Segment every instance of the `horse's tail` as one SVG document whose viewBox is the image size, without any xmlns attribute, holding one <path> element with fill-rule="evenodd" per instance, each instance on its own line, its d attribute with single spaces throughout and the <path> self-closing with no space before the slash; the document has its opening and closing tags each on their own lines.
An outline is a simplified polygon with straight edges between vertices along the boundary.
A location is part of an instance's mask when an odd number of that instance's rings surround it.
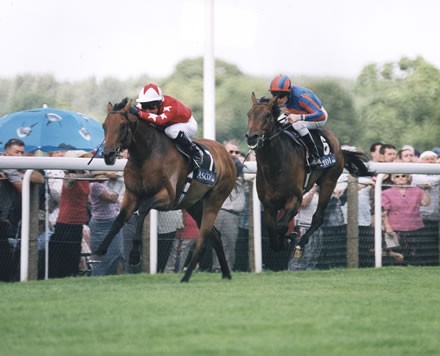
<svg viewBox="0 0 440 356">
<path fill-rule="evenodd" d="M 363 153 L 343 149 L 344 162 L 344 166 L 354 177 L 370 176 L 374 175 L 374 172 L 369 171 L 367 164 L 366 166 L 367 158 Z"/>
</svg>

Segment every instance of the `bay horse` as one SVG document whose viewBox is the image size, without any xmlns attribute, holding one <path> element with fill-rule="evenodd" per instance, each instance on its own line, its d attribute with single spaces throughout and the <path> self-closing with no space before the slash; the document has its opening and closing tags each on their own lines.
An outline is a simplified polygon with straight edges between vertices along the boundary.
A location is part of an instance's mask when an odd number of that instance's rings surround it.
<svg viewBox="0 0 440 356">
<path fill-rule="evenodd" d="M 366 158 L 360 153 L 341 149 L 338 140 L 328 127 L 316 131 L 323 135 L 336 160 L 335 164 L 328 168 L 309 171 L 306 161 L 307 150 L 300 140 L 294 140 L 285 133 L 286 128 L 280 127 L 277 120 L 281 113 L 275 97 L 271 99 L 265 98 L 258 100 L 252 92 L 252 105 L 248 113 L 248 129 L 246 135 L 248 146 L 255 151 L 257 164 L 256 185 L 258 196 L 264 207 L 264 221 L 268 229 L 271 250 L 278 251 L 287 249 L 287 234 L 289 221 L 296 215 L 301 205 L 303 196 L 316 182 L 320 188 L 317 209 L 313 216 L 311 226 L 300 239 L 296 246 L 295 255 L 300 257 L 303 249 L 310 237 L 323 223 L 323 215 L 339 178 L 345 167 L 352 175 L 363 176 L 371 175 L 365 163 Z"/>
<path fill-rule="evenodd" d="M 114 105 L 108 104 L 108 113 L 103 125 L 105 136 L 103 155 L 106 165 L 113 165 L 120 151 L 127 148 L 129 155 L 124 171 L 125 192 L 119 214 L 113 223 L 109 232 L 94 254 L 101 256 L 105 254 L 113 238 L 138 208 L 140 217 L 135 238 L 129 258 L 139 261 L 142 226 L 145 217 L 152 208 L 163 211 L 179 209 L 186 209 L 198 224 L 200 231 L 191 260 L 180 282 L 188 282 L 197 263 L 206 240 L 210 242 L 218 257 L 223 278 L 231 279 L 231 274 L 226 260 L 220 234 L 213 224 L 222 205 L 234 187 L 236 179 L 236 169 L 231 157 L 222 144 L 212 140 L 200 139 L 194 141 L 208 149 L 215 165 L 216 179 L 212 184 L 206 184 L 193 179 L 188 190 L 184 192 L 184 188 L 188 186 L 188 176 L 192 169 L 191 159 L 183 156 L 169 137 L 158 127 L 130 113 L 131 100 Z"/>
</svg>

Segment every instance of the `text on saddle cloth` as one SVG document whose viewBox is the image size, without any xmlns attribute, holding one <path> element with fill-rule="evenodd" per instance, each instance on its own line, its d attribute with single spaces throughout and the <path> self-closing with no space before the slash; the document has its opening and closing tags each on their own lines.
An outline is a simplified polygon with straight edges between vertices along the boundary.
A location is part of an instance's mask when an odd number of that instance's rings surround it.
<svg viewBox="0 0 440 356">
<path fill-rule="evenodd" d="M 199 182 L 203 184 L 211 185 L 215 184 L 217 178 L 215 168 L 216 170 L 215 163 L 210 151 L 204 146 L 198 143 L 196 143 L 202 153 L 202 165 L 196 168 L 188 174 L 184 187 L 177 201 L 177 205 L 181 203 L 185 197 L 193 181 L 194 180 Z"/>
</svg>

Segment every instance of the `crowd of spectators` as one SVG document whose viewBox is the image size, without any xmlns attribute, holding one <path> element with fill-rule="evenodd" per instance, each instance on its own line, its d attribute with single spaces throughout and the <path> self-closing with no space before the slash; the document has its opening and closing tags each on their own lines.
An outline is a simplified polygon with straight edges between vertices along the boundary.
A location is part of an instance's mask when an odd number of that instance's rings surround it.
<svg viewBox="0 0 440 356">
<path fill-rule="evenodd" d="M 49 278 L 76 276 L 81 273 L 81 262 L 104 238 L 118 212 L 124 189 L 122 175 L 100 172 L 88 172 L 47 170 L 43 172 L 34 171 L 31 181 L 42 188 L 40 211 L 48 219 L 48 224 L 40 224 L 40 252 L 44 252 L 45 246 L 49 247 Z M 383 254 L 388 263 L 408 265 L 438 264 L 439 206 L 439 196 L 440 176 L 425 174 L 390 174 L 383 181 L 382 203 L 383 221 Z M 264 268 L 299 270 L 340 267 L 346 266 L 347 186 L 347 175 L 342 175 L 326 210 L 324 224 L 314 234 L 306 246 L 303 259 L 295 259 L 290 252 L 277 259 L 274 266 L 263 257 Z M 246 156 L 240 151 L 238 142 L 226 141 L 224 145 L 236 164 L 238 174 L 235 188 L 222 207 L 217 218 L 216 227 L 221 233 L 228 265 L 233 270 L 248 270 L 248 218 L 249 184 L 255 177 L 251 174 L 243 174 L 243 163 Z M 13 281 L 18 279 L 19 263 L 22 171 L 14 169 L 2 169 L 0 176 L 0 280 Z M 197 225 L 185 209 L 159 214 L 158 272 L 182 272 L 191 255 L 192 244 L 198 235 Z M 374 260 L 374 187 L 375 177 L 359 178 L 358 186 L 359 266 L 364 267 L 373 266 Z M 113 241 L 108 253 L 99 264 L 90 263 L 91 276 L 140 272 L 128 263 L 128 252 L 134 239 L 138 215 L 136 213 Z M 377 142 L 370 146 L 370 162 L 415 162 L 439 164 L 439 149 L 420 152 L 407 144 L 398 150 L 393 144 Z M 315 186 L 303 196 L 302 206 L 295 220 L 295 230 L 300 237 L 309 226 L 318 200 L 319 187 Z M 208 244 L 197 268 L 201 270 L 217 272 L 219 267 L 215 254 Z M 19 156 L 24 154 L 24 143 L 16 138 L 5 143 L 4 156 Z M 57 151 L 50 156 L 90 157 L 92 153 L 81 151 Z M 430 257 L 426 260 L 426 248 L 432 249 Z M 42 269 L 44 265 L 40 262 L 39 278 L 43 278 Z M 251 154 L 246 160 L 252 160 L 256 157 Z M 48 244 L 43 243 L 46 235 L 49 239 Z M 47 227 L 50 234 L 43 234 Z M 395 244 L 388 244 L 392 237 Z M 40 253 L 40 259 L 44 258 L 44 253 Z"/>
</svg>

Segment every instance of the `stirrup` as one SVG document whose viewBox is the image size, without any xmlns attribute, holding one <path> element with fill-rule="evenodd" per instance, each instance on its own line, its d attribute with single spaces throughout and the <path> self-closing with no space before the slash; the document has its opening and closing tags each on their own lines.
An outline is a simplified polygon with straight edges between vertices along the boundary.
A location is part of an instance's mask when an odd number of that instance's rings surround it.
<svg viewBox="0 0 440 356">
<path fill-rule="evenodd" d="M 201 156 L 197 157 L 194 156 L 192 157 L 191 158 L 193 162 L 197 167 L 198 168 L 200 168 L 202 165 L 202 158 Z"/>
<path fill-rule="evenodd" d="M 191 152 L 190 156 L 195 165 L 199 168 L 201 167 L 203 162 L 203 158 L 201 153 L 198 147 L 194 145 L 195 146 L 191 147 Z"/>
</svg>

